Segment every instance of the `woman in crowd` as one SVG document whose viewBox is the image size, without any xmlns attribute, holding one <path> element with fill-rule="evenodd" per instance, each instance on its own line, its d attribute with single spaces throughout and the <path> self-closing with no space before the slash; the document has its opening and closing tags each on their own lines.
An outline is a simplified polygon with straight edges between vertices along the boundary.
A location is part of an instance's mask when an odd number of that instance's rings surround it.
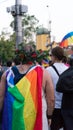
<svg viewBox="0 0 73 130">
<path fill-rule="evenodd" d="M 37 56 L 36 51 L 32 46 L 28 45 L 27 45 L 21 49 L 16 51 L 16 58 L 19 60 L 20 64 L 12 67 L 5 72 L 2 76 L 1 80 L 0 93 L 0 110 L 3 110 L 2 123 L 2 130 L 43 130 L 48 130 L 51 123 L 51 119 L 54 107 L 54 89 L 53 85 L 52 80 L 49 73 L 43 68 L 39 65 L 34 64 L 37 60 Z"/>
<path fill-rule="evenodd" d="M 64 51 L 61 47 L 57 46 L 58 47 L 53 48 L 51 54 L 51 60 L 53 64 L 54 68 L 52 66 L 48 67 L 47 68 L 47 69 L 51 76 L 53 82 L 55 94 L 55 106 L 54 111 L 52 117 L 51 130 L 58 130 L 62 127 L 64 127 L 63 124 L 64 126 L 63 121 L 63 119 L 61 113 L 61 107 L 62 97 L 62 93 L 57 92 L 56 89 L 56 85 L 60 74 L 68 68 L 63 62 L 63 58 L 66 57 L 64 55 Z"/>
</svg>

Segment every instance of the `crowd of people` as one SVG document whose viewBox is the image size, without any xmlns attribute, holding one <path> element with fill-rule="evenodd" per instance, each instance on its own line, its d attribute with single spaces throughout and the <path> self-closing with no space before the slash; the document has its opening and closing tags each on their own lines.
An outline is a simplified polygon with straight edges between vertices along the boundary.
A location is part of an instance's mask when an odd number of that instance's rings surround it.
<svg viewBox="0 0 73 130">
<path fill-rule="evenodd" d="M 71 66 L 73 66 L 73 59 L 72 55 L 69 62 L 67 62 L 65 58 L 64 49 L 58 46 L 52 49 L 51 52 L 51 59 L 49 63 L 46 59 L 41 60 L 43 61 L 41 65 L 38 62 L 36 54 L 36 50 L 30 45 L 25 45 L 22 52 L 22 50 L 18 51 L 16 56 L 15 57 L 13 63 L 12 61 L 8 61 L 7 63 L 7 67 L 6 68 L 0 76 L 1 77 L 0 84 L 0 130 L 49 130 L 60 130 L 60 128 L 63 128 L 63 130 L 73 130 L 73 126 L 72 109 L 73 108 L 67 107 L 68 114 L 67 118 L 66 114 L 62 114 L 62 103 L 63 93 L 57 92 L 56 89 L 56 85 L 59 78 L 58 72 L 60 74 L 61 74 Z M 68 119 L 67 123 L 64 121 Z M 48 64 L 44 66 L 43 64 Z M 69 114 L 70 108 L 71 112 Z M 71 97 L 73 100 L 72 96 Z M 71 122 L 70 124 L 68 123 Z"/>
</svg>

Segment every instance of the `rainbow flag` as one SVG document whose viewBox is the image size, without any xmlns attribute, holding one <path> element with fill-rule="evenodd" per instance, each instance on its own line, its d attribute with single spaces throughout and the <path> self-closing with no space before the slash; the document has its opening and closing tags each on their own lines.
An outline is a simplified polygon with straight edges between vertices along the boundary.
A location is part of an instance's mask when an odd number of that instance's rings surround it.
<svg viewBox="0 0 73 130">
<path fill-rule="evenodd" d="M 7 72 L 7 81 L 5 97 L 4 104 L 3 117 L 2 130 L 42 130 L 42 80 L 43 72 L 42 67 L 38 66 L 34 66 L 36 67 L 31 68 L 28 73 L 15 84 L 14 83 L 14 75 L 11 69 L 8 71 Z"/>
<path fill-rule="evenodd" d="M 65 35 L 60 43 L 61 48 L 62 47 L 66 47 L 71 46 L 73 45 L 73 32 L 70 32 Z"/>
</svg>

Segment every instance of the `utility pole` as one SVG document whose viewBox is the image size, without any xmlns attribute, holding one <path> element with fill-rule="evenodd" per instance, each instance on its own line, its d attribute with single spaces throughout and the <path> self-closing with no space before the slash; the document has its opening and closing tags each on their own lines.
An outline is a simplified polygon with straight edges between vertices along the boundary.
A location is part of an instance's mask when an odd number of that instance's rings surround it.
<svg viewBox="0 0 73 130">
<path fill-rule="evenodd" d="M 49 9 L 48 16 L 49 16 L 48 21 L 48 28 L 49 34 L 50 44 L 51 42 L 51 22 L 52 22 L 50 18 L 50 8 L 49 10 L 50 6 L 49 5 L 45 6 Z"/>
<path fill-rule="evenodd" d="M 16 10 L 15 24 L 16 36 L 16 48 L 18 48 L 18 46 L 21 42 L 22 44 L 22 15 L 20 15 L 20 10 L 21 0 L 16 0 L 16 6 L 15 4 Z"/>
<path fill-rule="evenodd" d="M 7 10 L 8 14 L 10 11 L 11 13 L 14 18 L 14 29 L 16 36 L 16 49 L 18 49 L 18 45 L 22 43 L 23 39 L 22 28 L 22 17 L 24 14 L 24 12 L 25 14 L 28 10 L 27 6 L 21 4 L 21 0 L 16 0 L 15 3 L 16 4 L 10 7 L 12 8 L 8 7 Z"/>
<path fill-rule="evenodd" d="M 48 30 L 49 34 L 48 32 L 49 36 L 48 34 L 49 41 L 50 42 L 46 44 L 46 47 L 49 47 L 49 45 L 51 50 L 52 50 L 52 46 L 51 37 L 51 23 L 52 21 L 50 19 L 50 10 L 48 13 L 49 18 L 48 21 L 49 19 L 48 24 Z M 45 6 L 49 9 L 49 5 Z M 48 41 L 48 40 L 47 39 L 47 41 Z"/>
<path fill-rule="evenodd" d="M 49 20 L 49 30 L 48 28 L 49 32 L 49 36 L 50 42 L 51 44 L 51 20 Z"/>
</svg>

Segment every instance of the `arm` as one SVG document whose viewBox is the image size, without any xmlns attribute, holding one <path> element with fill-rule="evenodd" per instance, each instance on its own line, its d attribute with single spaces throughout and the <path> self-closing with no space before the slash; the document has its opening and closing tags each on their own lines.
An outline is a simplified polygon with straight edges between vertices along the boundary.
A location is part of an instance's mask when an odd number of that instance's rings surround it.
<svg viewBox="0 0 73 130">
<path fill-rule="evenodd" d="M 50 120 L 54 109 L 54 101 L 55 103 L 54 90 L 53 83 L 50 75 L 47 70 L 44 70 L 43 79 L 43 83 L 46 96 L 47 108 L 47 114 L 49 117 Z"/>
<path fill-rule="evenodd" d="M 5 93 L 5 89 L 6 79 L 6 73 L 3 73 L 2 78 L 1 76 L 0 89 L 0 112 L 2 110 L 4 98 Z"/>
</svg>

